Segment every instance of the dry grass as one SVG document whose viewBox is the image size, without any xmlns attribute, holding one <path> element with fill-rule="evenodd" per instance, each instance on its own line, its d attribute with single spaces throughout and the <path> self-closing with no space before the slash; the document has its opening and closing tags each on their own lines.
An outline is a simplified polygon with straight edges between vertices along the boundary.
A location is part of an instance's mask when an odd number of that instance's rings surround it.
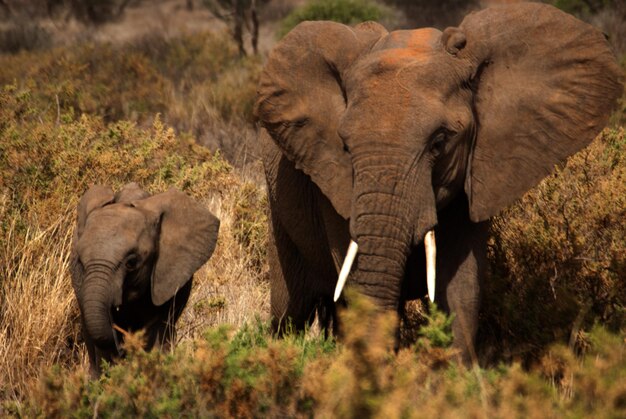
<svg viewBox="0 0 626 419">
<path fill-rule="evenodd" d="M 269 285 L 266 279 L 267 267 L 265 263 L 260 266 L 253 261 L 254 257 L 236 237 L 238 226 L 234 215 L 240 203 L 232 196 L 220 202 L 211 202 L 208 206 L 221 221 L 220 234 L 215 252 L 209 261 L 194 277 L 194 288 L 187 307 L 178 325 L 179 340 L 198 338 L 210 327 L 226 324 L 237 326 L 252 322 L 258 316 L 262 319 L 267 319 L 269 314 Z"/>
<path fill-rule="evenodd" d="M 0 309 L 0 370 L 1 394 L 8 399 L 22 399 L 25 386 L 45 368 L 57 363 L 74 364 L 82 359 L 82 348 L 77 344 L 78 332 L 77 324 L 78 313 L 70 283 L 68 266 L 71 231 L 67 227 L 73 223 L 73 210 L 69 209 L 48 227 L 32 225 L 22 235 L 18 231 L 16 218 L 10 219 L 5 245 L 0 250 L 0 257 L 2 261 L 2 281 L 0 292 L 3 303 Z"/>
</svg>

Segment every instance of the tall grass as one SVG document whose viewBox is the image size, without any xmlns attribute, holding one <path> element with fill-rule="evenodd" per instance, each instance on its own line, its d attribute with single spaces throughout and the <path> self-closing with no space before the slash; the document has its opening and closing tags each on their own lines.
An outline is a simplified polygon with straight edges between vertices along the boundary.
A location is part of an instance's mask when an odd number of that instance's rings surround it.
<svg viewBox="0 0 626 419">
<path fill-rule="evenodd" d="M 49 367 L 55 364 L 74 364 L 81 361 L 82 351 L 78 344 L 77 311 L 68 273 L 68 264 L 71 233 L 67 226 L 72 224 L 73 208 L 64 210 L 49 226 L 31 225 L 22 233 L 17 225 L 19 220 L 14 217 L 8 220 L 9 224 L 4 245 L 0 250 L 1 270 L 0 299 L 3 303 L 0 309 L 0 368 L 1 396 L 8 399 L 20 399 L 25 385 L 32 377 L 36 377 L 44 367 Z"/>
</svg>

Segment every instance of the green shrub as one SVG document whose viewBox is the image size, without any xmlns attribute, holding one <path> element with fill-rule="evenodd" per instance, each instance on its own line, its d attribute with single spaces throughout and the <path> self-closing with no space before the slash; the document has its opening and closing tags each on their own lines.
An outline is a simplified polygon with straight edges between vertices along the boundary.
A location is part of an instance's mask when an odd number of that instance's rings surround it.
<svg viewBox="0 0 626 419">
<path fill-rule="evenodd" d="M 452 324 L 453 316 L 447 316 L 442 312 L 440 311 L 435 303 L 430 303 L 429 313 L 425 315 L 426 323 L 420 327 L 420 334 L 424 337 L 420 340 L 428 345 L 435 347 L 446 348 L 451 346 L 453 340 L 452 329 Z"/>
<path fill-rule="evenodd" d="M 279 37 L 283 36 L 301 22 L 309 20 L 329 20 L 351 25 L 367 21 L 377 21 L 384 17 L 385 13 L 385 9 L 381 6 L 370 0 L 313 0 L 306 5 L 292 12 L 283 20 L 279 33 Z"/>
<path fill-rule="evenodd" d="M 83 371 L 64 370 L 57 367 L 51 368 L 34 387 L 32 395 L 22 413 L 28 415 L 91 417 L 96 413 L 106 416 L 175 417 L 250 417 L 283 415 L 297 412 L 301 378 L 304 370 L 303 365 L 315 357 L 325 357 L 333 347 L 323 340 L 306 340 L 301 336 L 294 336 L 277 342 L 270 338 L 267 325 L 259 321 L 236 331 L 226 325 L 206 331 L 204 338 L 181 345 L 170 355 L 159 351 L 145 352 L 138 337 L 133 337 L 126 342 L 127 357 L 122 364 L 108 367 L 99 381 L 87 381 Z"/>
<path fill-rule="evenodd" d="M 227 325 L 209 329 L 200 340 L 183 342 L 171 354 L 158 351 L 144 352 L 138 339 L 133 336 L 125 342 L 128 357 L 117 365 L 107 368 L 99 380 L 87 381 L 85 371 L 53 367 L 47 370 L 30 389 L 29 396 L 22 405 L 6 405 L 10 413 L 23 416 L 82 417 L 104 416 L 177 417 L 353 417 L 358 414 L 370 417 L 620 417 L 626 413 L 626 388 L 622 379 L 626 371 L 624 335 L 612 334 L 601 328 L 592 328 L 588 336 L 589 346 L 584 357 L 578 358 L 565 346 L 552 347 L 542 358 L 533 371 L 524 371 L 517 364 L 484 370 L 477 367 L 466 369 L 456 364 L 452 350 L 425 345 L 393 352 L 396 319 L 393 314 L 383 316 L 372 302 L 350 293 L 351 307 L 344 312 L 345 326 L 351 331 L 340 344 L 318 338 L 294 335 L 277 340 L 270 336 L 267 324 L 257 320 L 236 331 Z"/>
<path fill-rule="evenodd" d="M 612 7 L 615 0 L 552 0 L 551 3 L 556 7 L 568 13 L 581 16 L 587 16 L 593 13 L 596 13 L 602 10 L 602 9 Z"/>
</svg>

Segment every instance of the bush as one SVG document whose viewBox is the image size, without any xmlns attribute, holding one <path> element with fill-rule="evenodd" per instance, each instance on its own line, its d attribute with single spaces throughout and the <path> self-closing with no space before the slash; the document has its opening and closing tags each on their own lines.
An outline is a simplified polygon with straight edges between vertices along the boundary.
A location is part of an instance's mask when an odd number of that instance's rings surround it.
<svg viewBox="0 0 626 419">
<path fill-rule="evenodd" d="M 453 316 L 447 316 L 437 308 L 436 303 L 430 303 L 429 313 L 425 314 L 426 324 L 422 325 L 419 330 L 421 335 L 423 335 L 422 343 L 425 340 L 431 345 L 435 347 L 446 348 L 451 346 L 453 341 L 452 324 Z"/>
<path fill-rule="evenodd" d="M 279 33 L 279 37 L 283 36 L 301 22 L 309 20 L 329 20 L 351 25 L 366 21 L 377 21 L 384 17 L 386 11 L 380 5 L 368 0 L 313 0 L 313 1 L 289 14 L 283 21 Z"/>
<path fill-rule="evenodd" d="M 626 374 L 623 336 L 616 336 L 598 327 L 590 331 L 587 354 L 580 360 L 566 347 L 554 346 L 541 360 L 535 371 L 525 373 L 517 364 L 484 371 L 475 366 L 471 371 L 456 365 L 453 351 L 428 343 L 393 353 L 395 321 L 394 314 L 382 315 L 370 300 L 350 294 L 352 305 L 343 315 L 350 332 L 340 344 L 319 338 L 291 335 L 277 341 L 269 335 L 267 325 L 257 320 L 236 331 L 227 326 L 213 327 L 200 339 L 180 345 L 171 355 L 156 351 L 145 353 L 137 339 L 126 341 L 128 356 L 121 364 L 107 368 L 99 381 L 86 381 L 84 370 L 74 371 L 57 367 L 49 368 L 30 389 L 29 397 L 22 406 L 8 406 L 12 413 L 24 416 L 64 416 L 81 417 L 106 416 L 279 417 L 352 417 L 359 415 L 370 417 L 619 417 L 626 413 L 626 388 L 620 379 Z"/>
<path fill-rule="evenodd" d="M 202 33 L 168 39 L 158 35 L 143 39 L 131 45 L 92 44 L 10 56 L 0 56 L 0 85 L 12 84 L 20 91 L 27 91 L 30 97 L 31 117 L 60 122 L 61 116 L 67 120 L 76 120 L 83 114 L 101 116 L 106 123 L 122 120 L 135 122 L 144 127 L 150 127 L 155 113 L 161 113 L 163 121 L 171 125 L 180 133 L 187 133 L 204 143 L 210 143 L 212 138 L 219 135 L 223 155 L 234 158 L 242 145 L 236 141 L 245 136 L 252 124 L 252 111 L 261 64 L 259 57 L 239 58 L 235 45 L 226 34 Z"/>
<path fill-rule="evenodd" d="M 33 389 L 33 398 L 29 399 L 24 414 L 29 415 L 90 417 L 97 412 L 103 415 L 153 417 L 167 416 L 172 417 L 236 417 L 283 416 L 288 413 L 294 414 L 307 405 L 296 403 L 301 396 L 300 385 L 305 363 L 316 357 L 324 357 L 334 346 L 325 340 L 309 340 L 295 336 L 282 341 L 275 341 L 269 337 L 267 325 L 258 321 L 244 326 L 237 331 L 227 325 L 208 330 L 201 339 L 181 345 L 171 354 L 154 351 L 146 353 L 137 337 L 131 338 L 126 345 L 128 355 L 122 364 L 108 367 L 99 381 L 85 381 L 84 372 L 73 372 L 56 367 L 50 369 Z"/>
<path fill-rule="evenodd" d="M 611 330 L 618 331 L 626 326 L 626 156 L 626 131 L 622 128 L 612 129 L 608 128 L 587 148 L 570 158 L 567 164 L 528 193 L 521 202 L 494 220 L 490 247 L 491 275 L 486 284 L 485 321 L 483 341 L 488 337 L 498 348 L 495 352 L 514 353 L 521 359 L 531 360 L 539 355 L 545 346 L 555 340 L 568 341 L 572 344 L 585 345 L 584 332 L 597 322 L 607 325 Z"/>
<path fill-rule="evenodd" d="M 9 197 L 6 209 L 9 213 L 18 212 L 27 217 L 36 216 L 40 223 L 45 224 L 62 212 L 69 203 L 75 203 L 82 192 L 88 189 L 89 183 L 109 184 L 115 189 L 132 180 L 146 186 L 149 192 L 161 191 L 173 185 L 196 196 L 202 196 L 224 184 L 231 168 L 216 155 L 190 141 L 179 141 L 172 130 L 164 126 L 157 116 L 151 131 L 144 131 L 131 122 L 122 121 L 107 125 L 100 118 L 84 115 L 74 121 L 72 115 L 62 114 L 61 121 L 68 121 L 57 126 L 53 123 L 31 123 L 38 110 L 31 107 L 33 95 L 29 90 L 19 90 L 14 86 L 7 86 L 0 93 L 0 105 L 3 111 L 0 115 L 0 174 L 6 182 L 3 192 Z"/>
<path fill-rule="evenodd" d="M 551 3 L 556 7 L 568 13 L 581 16 L 587 16 L 594 13 L 598 13 L 601 9 L 612 7 L 614 0 L 552 0 Z"/>
<path fill-rule="evenodd" d="M 386 4 L 390 4 L 403 12 L 406 17 L 406 22 L 405 27 L 409 29 L 427 27 L 434 27 L 442 30 L 450 26 L 458 26 L 461 22 L 466 14 L 474 10 L 480 9 L 480 2 L 476 0 L 422 0 L 418 1 L 410 0 L 384 0 Z"/>
</svg>

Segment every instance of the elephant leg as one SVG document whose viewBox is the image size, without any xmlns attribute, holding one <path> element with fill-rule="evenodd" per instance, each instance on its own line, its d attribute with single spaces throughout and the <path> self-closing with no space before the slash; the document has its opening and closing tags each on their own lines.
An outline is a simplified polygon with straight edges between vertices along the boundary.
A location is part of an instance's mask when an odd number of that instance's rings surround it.
<svg viewBox="0 0 626 419">
<path fill-rule="evenodd" d="M 146 337 L 145 350 L 149 351 L 155 347 L 165 351 L 167 351 L 171 348 L 171 344 L 176 340 L 174 323 L 169 320 L 169 316 L 164 316 L 164 318 L 156 320 L 153 324 L 149 325 L 146 330 Z"/>
<path fill-rule="evenodd" d="M 156 321 L 147 327 L 146 339 L 146 350 L 152 349 L 155 345 L 162 350 L 167 351 L 171 349 L 176 341 L 176 323 L 181 315 L 189 299 L 192 287 L 193 279 L 190 279 L 176 294 L 171 300 L 160 308 Z"/>
<path fill-rule="evenodd" d="M 272 231 L 270 235 L 273 239 L 270 244 L 268 255 L 271 281 L 270 300 L 272 323 L 273 331 L 281 335 L 291 327 L 300 332 L 313 322 L 315 316 L 316 302 L 313 283 L 315 279 L 305 263 L 296 246 L 291 240 L 277 220 L 273 220 L 271 227 Z"/>
<path fill-rule="evenodd" d="M 296 330 L 302 330 L 313 321 L 317 308 L 320 314 L 320 322 L 323 327 L 332 324 L 336 330 L 335 310 L 332 298 L 337 277 L 336 265 L 341 263 L 345 249 L 341 249 L 344 241 L 346 249 L 349 238 L 347 231 L 347 222 L 338 220 L 330 203 L 308 176 L 296 168 L 293 162 L 287 159 L 267 135 L 260 135 L 267 183 L 271 217 L 268 258 L 270 267 L 271 299 L 271 312 L 274 330 L 280 333 L 284 332 L 289 320 Z"/>
<path fill-rule="evenodd" d="M 467 214 L 467 201 L 463 199 L 454 203 L 439 215 L 439 225 L 436 230 L 437 250 L 437 274 L 436 301 L 443 310 L 454 314 L 452 329 L 454 338 L 453 347 L 458 350 L 461 361 L 467 365 L 477 360 L 474 344 L 478 325 L 481 291 L 481 281 L 484 276 L 487 262 L 486 250 L 489 226 L 489 222 L 475 223 L 471 222 Z"/>
<path fill-rule="evenodd" d="M 345 301 L 336 304 L 331 297 L 325 297 L 327 296 L 320 298 L 317 308 L 318 318 L 319 324 L 324 333 L 325 340 L 330 337 L 331 333 L 335 336 L 342 336 L 341 333 L 340 320 L 337 314 L 337 304 L 345 306 Z"/>
</svg>

